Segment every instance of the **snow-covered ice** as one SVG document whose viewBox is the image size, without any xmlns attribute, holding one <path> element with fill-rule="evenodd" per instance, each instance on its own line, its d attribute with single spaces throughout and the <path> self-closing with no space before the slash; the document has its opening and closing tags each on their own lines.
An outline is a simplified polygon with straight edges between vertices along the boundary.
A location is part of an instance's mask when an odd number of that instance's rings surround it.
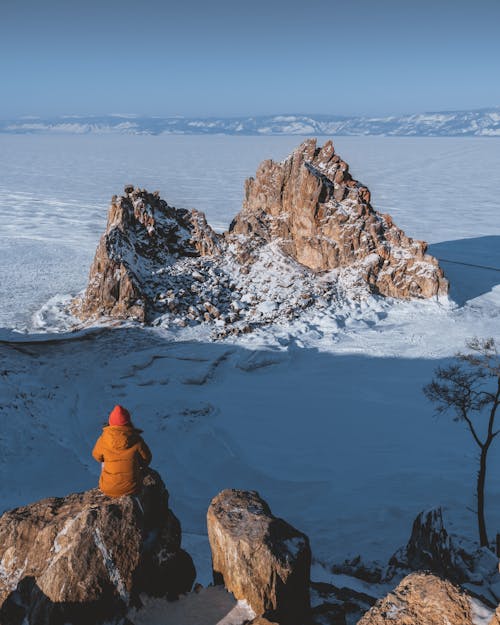
<svg viewBox="0 0 500 625">
<path fill-rule="evenodd" d="M 294 137 L 0 137 L 0 218 L 0 418 L 3 426 L 0 441 L 0 511 L 44 497 L 94 487 L 100 469 L 89 454 L 110 409 L 118 402 L 128 407 L 153 451 L 154 463 L 170 489 L 172 507 L 183 524 L 183 545 L 193 554 L 201 584 L 210 582 L 210 556 L 204 519 L 210 499 L 225 487 L 257 489 L 274 511 L 310 536 L 317 571 L 358 553 L 369 559 L 385 560 L 408 539 L 413 519 L 422 509 L 445 505 L 455 531 L 475 538 L 474 499 L 476 451 L 466 429 L 445 416 L 436 418 L 421 390 L 434 371 L 473 336 L 494 336 L 500 344 L 500 227 L 498 199 L 500 152 L 494 139 L 427 139 L 339 138 L 335 144 L 355 175 L 370 187 L 375 208 L 391 214 L 408 235 L 429 240 L 451 283 L 450 301 L 395 302 L 374 297 L 331 309 L 308 311 L 292 324 L 269 327 L 235 339 L 213 343 L 206 328 L 91 328 L 75 334 L 46 332 L 60 330 L 61 297 L 83 288 L 99 235 L 103 232 L 109 198 L 127 182 L 160 190 L 170 203 L 204 209 L 210 222 L 224 228 L 240 206 L 243 180 L 264 157 L 282 158 L 298 143 Z M 492 538 L 500 528 L 500 447 L 492 448 L 487 487 L 487 519 Z M 177 615 L 203 599 L 202 593 L 168 612 L 152 600 L 146 607 L 149 625 L 191 622 Z M 237 623 L 242 607 L 218 598 L 205 597 L 216 612 L 206 623 Z M 44 332 L 25 334 L 14 329 L 37 327 Z"/>
</svg>

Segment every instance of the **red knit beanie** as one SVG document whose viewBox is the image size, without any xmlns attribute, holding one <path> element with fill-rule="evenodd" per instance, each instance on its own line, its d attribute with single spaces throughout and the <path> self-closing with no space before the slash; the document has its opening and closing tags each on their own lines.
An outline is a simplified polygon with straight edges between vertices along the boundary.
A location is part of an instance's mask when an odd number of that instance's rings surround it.
<svg viewBox="0 0 500 625">
<path fill-rule="evenodd" d="M 119 405 L 116 405 L 111 412 L 109 416 L 109 426 L 119 426 L 130 425 L 131 421 L 130 413 L 126 409 Z"/>
</svg>

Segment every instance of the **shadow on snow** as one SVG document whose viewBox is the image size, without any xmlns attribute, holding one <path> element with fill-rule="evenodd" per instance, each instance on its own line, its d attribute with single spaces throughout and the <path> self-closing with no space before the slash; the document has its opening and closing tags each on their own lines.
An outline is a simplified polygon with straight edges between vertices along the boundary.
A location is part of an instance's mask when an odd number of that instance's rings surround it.
<svg viewBox="0 0 500 625">
<path fill-rule="evenodd" d="M 438 259 L 450 283 L 450 297 L 461 306 L 468 301 L 488 292 L 495 286 L 500 284 L 500 236 L 485 236 L 474 238 L 440 242 L 429 246 L 429 253 Z"/>
</svg>

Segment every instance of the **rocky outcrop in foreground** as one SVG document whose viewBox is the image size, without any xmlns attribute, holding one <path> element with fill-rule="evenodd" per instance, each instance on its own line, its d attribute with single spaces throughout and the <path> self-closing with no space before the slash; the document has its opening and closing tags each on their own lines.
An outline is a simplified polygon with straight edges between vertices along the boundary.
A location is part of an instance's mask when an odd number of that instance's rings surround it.
<svg viewBox="0 0 500 625">
<path fill-rule="evenodd" d="M 335 152 L 331 141 L 318 149 L 315 140 L 307 140 L 282 163 L 263 161 L 254 178 L 247 179 L 243 209 L 233 221 L 228 232 L 220 236 L 210 228 L 202 212 L 171 207 L 157 194 L 127 186 L 123 196 L 112 198 L 106 230 L 100 240 L 90 272 L 87 289 L 72 305 L 73 314 L 84 320 L 103 317 L 182 325 L 212 323 L 220 336 L 249 331 L 257 324 L 294 319 L 306 308 L 325 308 L 365 297 L 371 293 L 398 298 L 426 298 L 447 293 L 448 284 L 435 258 L 426 254 L 426 244 L 409 238 L 394 224 L 389 216 L 379 214 L 371 207 L 369 190 L 351 177 L 347 165 Z"/>
<path fill-rule="evenodd" d="M 53 625 L 57 624 L 90 625 L 103 622 L 118 623 L 130 605 L 137 605 L 140 593 L 172 599 L 190 590 L 195 577 L 195 570 L 190 556 L 181 549 L 181 529 L 179 521 L 168 507 L 168 493 L 159 475 L 151 470 L 144 480 L 144 490 L 139 498 L 127 496 L 113 499 L 106 497 L 97 489 L 61 498 L 51 498 L 7 512 L 0 517 L 0 622 L 4 625 Z"/>
<path fill-rule="evenodd" d="M 308 616 L 310 607 L 309 590 L 311 554 L 308 538 L 283 520 L 273 516 L 267 504 L 253 491 L 225 490 L 212 500 L 207 515 L 208 533 L 212 554 L 214 577 L 215 583 L 221 583 L 240 600 L 246 600 L 257 616 L 278 622 L 282 625 L 302 625 Z"/>
<path fill-rule="evenodd" d="M 466 594 L 448 581 L 427 573 L 413 573 L 403 579 L 397 587 L 383 599 L 377 602 L 359 621 L 357 625 L 473 625 L 470 601 Z"/>
</svg>

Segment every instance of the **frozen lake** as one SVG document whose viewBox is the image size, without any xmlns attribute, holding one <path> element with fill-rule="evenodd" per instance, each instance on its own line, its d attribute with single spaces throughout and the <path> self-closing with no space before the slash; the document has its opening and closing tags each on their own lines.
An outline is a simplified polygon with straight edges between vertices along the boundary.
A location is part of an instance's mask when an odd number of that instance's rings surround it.
<svg viewBox="0 0 500 625">
<path fill-rule="evenodd" d="M 98 239 L 105 226 L 108 205 L 112 195 L 120 193 L 126 183 L 160 191 L 171 205 L 197 208 L 206 212 L 209 222 L 218 229 L 224 229 L 241 206 L 244 179 L 255 173 L 257 165 L 266 158 L 283 159 L 302 141 L 299 137 L 162 136 L 0 136 L 0 327 L 28 326 L 31 315 L 51 296 L 82 290 Z M 500 186 L 500 142 L 494 139 L 347 137 L 334 139 L 337 152 L 350 164 L 352 175 L 370 187 L 374 207 L 381 212 L 388 212 L 409 235 L 432 243 L 500 234 L 498 190 Z M 320 144 L 329 137 L 318 137 Z"/>
<path fill-rule="evenodd" d="M 104 418 L 117 401 L 130 409 L 151 445 L 155 464 L 170 489 L 172 506 L 182 523 L 184 545 L 196 561 L 199 582 L 208 583 L 212 575 L 205 516 L 209 500 L 224 487 L 258 489 L 274 511 L 310 535 L 315 561 L 327 567 L 355 554 L 384 561 L 407 540 L 415 514 L 434 505 L 444 505 L 453 530 L 475 540 L 474 491 L 477 451 L 466 429 L 445 416 L 438 420 L 421 391 L 437 367 L 473 336 L 500 338 L 500 230 L 498 190 L 500 186 L 500 141 L 492 139 L 341 137 L 335 142 L 338 153 L 350 164 L 352 174 L 371 189 L 374 208 L 389 213 L 408 235 L 429 241 L 451 282 L 451 301 L 396 302 L 374 297 L 337 313 L 310 311 L 290 325 L 267 328 L 227 342 L 209 342 L 190 334 L 172 339 L 167 330 L 133 327 L 77 334 L 27 336 L 3 329 L 29 327 L 32 314 L 52 296 L 83 289 L 98 239 L 105 227 L 109 199 L 128 183 L 160 191 L 171 205 L 201 208 L 213 226 L 224 230 L 241 205 L 244 181 L 264 158 L 284 159 L 300 141 L 298 137 L 0 136 L 0 370 L 4 372 L 0 403 L 5 409 L 0 440 L 0 468 L 8 478 L 0 484 L 0 511 L 41 498 L 94 487 L 100 470 L 89 454 Z M 500 529 L 500 455 L 496 446 L 490 459 L 487 489 L 487 514 L 490 537 Z"/>
</svg>

